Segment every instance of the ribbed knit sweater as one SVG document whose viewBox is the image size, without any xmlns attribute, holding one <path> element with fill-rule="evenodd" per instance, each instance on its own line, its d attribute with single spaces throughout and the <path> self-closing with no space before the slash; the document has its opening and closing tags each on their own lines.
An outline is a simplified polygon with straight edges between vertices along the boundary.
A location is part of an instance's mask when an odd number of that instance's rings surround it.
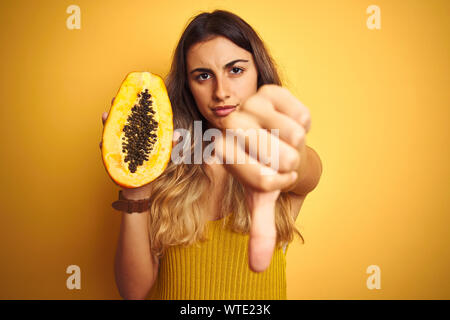
<svg viewBox="0 0 450 320">
<path fill-rule="evenodd" d="M 149 299 L 164 300 L 179 300 L 184 299 L 189 300 L 246 299 L 250 300 L 265 299 L 273 300 L 286 299 L 286 247 L 275 249 L 270 265 L 265 271 L 258 273 L 253 272 L 248 266 L 248 245 L 249 235 L 240 234 L 223 227 L 221 219 L 208 222 L 208 241 L 198 242 L 199 246 L 173 246 L 168 248 L 160 261 L 158 276 L 149 294 Z"/>
</svg>

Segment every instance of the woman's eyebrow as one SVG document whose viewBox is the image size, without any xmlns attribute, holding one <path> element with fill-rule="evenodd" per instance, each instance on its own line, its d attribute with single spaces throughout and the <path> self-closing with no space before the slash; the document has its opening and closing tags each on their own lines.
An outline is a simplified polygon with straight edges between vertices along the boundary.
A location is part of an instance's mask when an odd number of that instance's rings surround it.
<svg viewBox="0 0 450 320">
<path fill-rule="evenodd" d="M 237 59 L 227 63 L 223 68 L 224 69 L 228 68 L 238 62 L 249 62 L 249 60 L 241 59 Z M 190 73 L 191 74 L 197 71 L 204 72 L 212 72 L 212 70 L 207 68 L 195 68 L 197 69 L 193 69 Z"/>
</svg>

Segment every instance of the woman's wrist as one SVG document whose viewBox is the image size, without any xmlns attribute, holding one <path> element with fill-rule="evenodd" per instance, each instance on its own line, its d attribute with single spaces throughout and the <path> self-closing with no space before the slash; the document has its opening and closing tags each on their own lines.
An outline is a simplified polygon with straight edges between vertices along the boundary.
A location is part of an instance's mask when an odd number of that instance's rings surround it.
<svg viewBox="0 0 450 320">
<path fill-rule="evenodd" d="M 150 196 L 146 190 L 140 190 L 125 188 L 123 188 L 122 191 L 122 195 L 128 200 L 137 200 L 146 199 L 150 197 Z"/>
</svg>

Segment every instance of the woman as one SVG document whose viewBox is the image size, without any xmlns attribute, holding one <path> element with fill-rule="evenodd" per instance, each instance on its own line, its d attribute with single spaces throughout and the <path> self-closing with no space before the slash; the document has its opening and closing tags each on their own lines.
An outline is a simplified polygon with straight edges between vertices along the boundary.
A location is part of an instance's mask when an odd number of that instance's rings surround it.
<svg viewBox="0 0 450 320">
<path fill-rule="evenodd" d="M 214 127 L 223 132 L 227 129 L 279 129 L 279 167 L 272 175 L 263 175 L 261 169 L 268 166 L 261 156 L 256 163 L 233 163 L 228 149 L 217 148 L 223 162 L 194 164 L 170 162 L 163 174 L 151 183 L 139 188 L 123 190 L 124 197 L 133 200 L 151 198 L 149 210 L 139 214 L 123 214 L 115 262 L 116 280 L 121 296 L 126 299 L 145 299 L 149 293 L 152 299 L 286 299 L 285 260 L 286 245 L 293 240 L 295 233 L 301 236 L 294 223 L 305 197 L 318 183 L 322 170 L 320 159 L 313 149 L 306 146 L 305 137 L 311 122 L 309 112 L 287 89 L 283 88 L 271 58 L 257 34 L 245 21 L 230 12 L 218 10 L 211 13 L 202 13 L 193 18 L 183 33 L 176 48 L 170 73 L 165 80 L 174 115 L 174 128 L 188 129 L 194 137 L 194 122 L 201 123 L 203 132 Z M 268 239 L 276 243 L 276 248 L 259 254 L 260 242 Z M 191 143 L 189 157 L 197 146 L 206 147 L 205 141 L 197 139 Z M 265 256 L 266 265 L 258 270 L 258 257 Z M 234 151 L 244 153 L 248 160 L 248 150 L 235 147 Z M 217 141 L 217 146 L 223 146 L 225 140 Z M 273 239 L 266 234 L 273 231 Z M 270 212 L 276 216 L 270 220 Z"/>
</svg>

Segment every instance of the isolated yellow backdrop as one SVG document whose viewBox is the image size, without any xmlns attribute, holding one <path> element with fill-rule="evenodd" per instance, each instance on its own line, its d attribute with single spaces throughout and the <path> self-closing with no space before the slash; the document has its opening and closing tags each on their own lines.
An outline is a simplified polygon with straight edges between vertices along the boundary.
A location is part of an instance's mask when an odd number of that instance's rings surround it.
<svg viewBox="0 0 450 320">
<path fill-rule="evenodd" d="M 114 280 L 113 261 L 120 224 L 120 214 L 109 206 L 117 197 L 118 187 L 112 183 L 103 166 L 98 145 L 101 137 L 101 112 L 109 110 L 110 102 L 127 72 L 135 70 L 150 71 L 165 76 L 169 69 L 174 48 L 189 18 L 202 11 L 225 9 L 240 15 L 260 34 L 276 61 L 286 85 L 311 111 L 312 125 L 306 142 L 321 155 L 324 171 L 319 185 L 306 199 L 296 223 L 306 241 L 303 246 L 298 238 L 290 246 L 287 256 L 288 299 L 450 299 L 449 177 L 449 23 L 450 1 L 440 1 L 330 1 L 76 1 L 2 1 L 0 5 L 1 74 L 0 83 L 1 154 L 0 299 L 120 299 Z M 67 290 L 66 267 L 77 264 L 81 269 L 81 290 Z M 70 30 L 66 28 L 67 6 L 77 4 L 81 10 L 81 30 Z M 375 4 L 381 8 L 381 30 L 369 30 L 366 25 L 368 6 Z M 368 290 L 366 268 L 372 264 L 381 267 L 381 289 Z"/>
</svg>

